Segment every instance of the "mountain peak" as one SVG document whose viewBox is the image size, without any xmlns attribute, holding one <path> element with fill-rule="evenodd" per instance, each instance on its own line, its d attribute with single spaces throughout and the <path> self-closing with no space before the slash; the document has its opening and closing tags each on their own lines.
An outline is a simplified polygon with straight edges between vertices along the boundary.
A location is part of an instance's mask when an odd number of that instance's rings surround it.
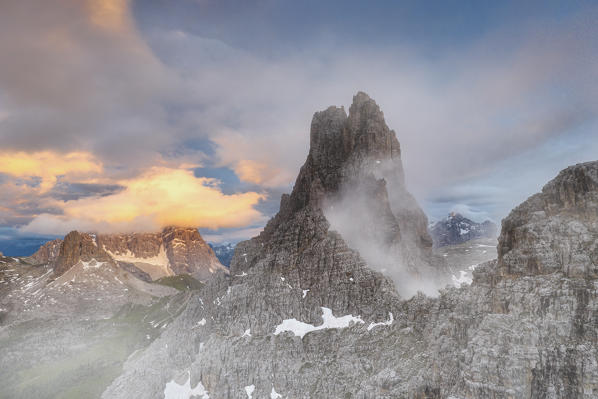
<svg viewBox="0 0 598 399">
<path fill-rule="evenodd" d="M 404 175 L 400 155 L 400 146 L 394 131 L 390 130 L 386 124 L 383 114 L 376 102 L 363 92 L 358 92 L 353 98 L 348 116 L 343 107 L 330 106 L 326 110 L 315 113 L 311 122 L 310 135 L 310 150 L 306 161 L 301 169 L 292 192 L 289 198 L 283 198 L 283 205 L 291 208 L 284 210 L 292 212 L 309 205 L 320 207 L 323 199 L 338 192 L 342 184 L 352 176 L 377 172 L 382 175 L 382 168 L 392 174 L 391 180 L 396 180 L 400 185 L 404 185 Z"/>
<path fill-rule="evenodd" d="M 345 245 L 359 252 L 368 265 L 377 270 L 386 270 L 396 280 L 406 280 L 406 275 L 437 276 L 444 263 L 432 255 L 432 241 L 427 230 L 427 218 L 412 195 L 406 190 L 399 143 L 395 133 L 387 125 L 377 103 L 362 91 L 354 96 L 348 115 L 342 107 L 332 106 L 313 115 L 310 132 L 310 151 L 304 164 L 301 168 L 291 194 L 282 196 L 280 211 L 267 225 L 258 238 L 262 242 L 282 241 L 281 235 L 283 230 L 304 230 L 309 232 L 305 239 L 316 234 L 323 234 L 330 229 L 339 233 Z M 252 266 L 248 257 L 235 255 L 230 269 L 236 274 L 235 268 L 245 269 Z M 404 287 L 406 293 L 414 287 Z"/>
<path fill-rule="evenodd" d="M 497 233 L 497 226 L 492 222 L 487 220 L 482 223 L 478 223 L 467 218 L 456 212 L 450 212 L 446 218 L 435 223 L 431 226 L 430 231 L 435 247 L 440 247 L 459 244 L 475 239 L 482 238 L 495 238 Z"/>
</svg>

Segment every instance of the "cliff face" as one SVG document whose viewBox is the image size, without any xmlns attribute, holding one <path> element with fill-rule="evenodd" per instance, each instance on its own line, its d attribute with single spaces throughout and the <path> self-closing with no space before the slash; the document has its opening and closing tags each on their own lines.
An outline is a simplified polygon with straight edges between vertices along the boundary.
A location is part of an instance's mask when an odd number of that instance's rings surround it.
<svg viewBox="0 0 598 399">
<path fill-rule="evenodd" d="M 98 262 L 111 262 L 112 260 L 108 254 L 101 248 L 98 245 L 95 235 L 73 231 L 66 235 L 61 244 L 59 253 L 54 263 L 54 273 L 59 276 L 64 273 L 80 261 L 88 262 L 94 259 Z"/>
<path fill-rule="evenodd" d="M 509 216 L 504 219 L 498 249 L 498 266 L 502 275 L 528 275 L 547 274 L 559 271 L 570 277 L 598 277 L 598 165 L 595 161 L 573 166 L 564 170 L 553 180 L 543 187 L 542 192 L 533 196 L 513 210 Z"/>
<path fill-rule="evenodd" d="M 227 270 L 218 260 L 213 250 L 203 239 L 197 229 L 168 227 L 162 233 L 162 238 L 170 264 L 170 268 L 174 274 L 189 274 L 194 276 L 203 281 L 208 279 L 212 274 L 218 271 L 227 272 Z"/>
<path fill-rule="evenodd" d="M 168 275 L 189 274 L 198 279 L 203 281 L 209 278 L 216 272 L 227 272 L 226 268 L 220 264 L 213 251 L 195 228 L 167 227 L 158 233 L 142 233 L 102 235 L 98 236 L 99 245 L 104 249 L 117 261 L 131 263 L 150 275 L 154 280 Z"/>
<path fill-rule="evenodd" d="M 376 146 L 387 136 L 375 134 L 366 139 L 351 135 L 354 124 L 379 133 L 380 121 L 370 102 L 364 100 L 365 113 L 372 118 L 372 122 L 343 117 L 343 109 L 333 108 L 314 118 L 317 130 L 337 132 L 320 138 L 341 148 L 338 152 L 323 145 L 309 155 L 291 195 L 283 197 L 280 212 L 257 238 L 238 244 L 229 276 L 222 275 L 210 280 L 185 309 L 146 350 L 127 362 L 121 374 L 102 395 L 106 398 L 160 397 L 187 384 L 211 398 L 247 398 L 250 391 L 254 397 L 348 398 L 593 398 L 598 392 L 598 359 L 596 316 L 598 312 L 598 289 L 592 273 L 567 274 L 564 268 L 556 268 L 550 273 L 505 273 L 505 265 L 519 253 L 536 258 L 549 249 L 536 241 L 543 237 L 532 231 L 521 243 L 517 235 L 529 231 L 527 220 L 539 214 L 535 207 L 529 214 L 518 207 L 504 223 L 500 241 L 501 259 L 477 267 L 472 285 L 443 289 L 435 299 L 419 294 L 403 301 L 389 278 L 371 269 L 369 263 L 345 241 L 345 234 L 330 230 L 326 209 L 344 200 L 348 180 L 364 187 L 381 219 L 389 217 L 389 223 L 372 223 L 367 233 L 388 237 L 387 249 L 410 243 L 415 265 L 427 266 L 420 258 L 429 244 L 407 241 L 405 237 L 418 237 L 419 218 L 405 219 L 403 215 L 417 215 L 417 209 L 396 210 L 389 177 L 381 181 L 372 170 L 348 172 L 347 165 L 368 165 L 370 150 L 384 161 Z M 547 211 L 542 223 L 567 216 L 570 228 L 581 222 L 594 235 L 594 222 L 583 222 L 595 216 L 593 202 L 598 192 L 593 177 L 598 169 L 598 162 L 576 168 L 552 182 L 544 189 L 560 200 L 543 202 Z M 398 148 L 391 139 L 386 154 L 397 155 Z M 568 242 L 575 243 L 577 235 L 567 233 Z M 395 167 L 395 184 L 403 180 Z M 414 274 L 414 269 L 404 268 L 405 276 Z M 347 206 L 356 207 L 352 196 Z M 589 246 L 591 263 L 594 247 Z"/>
</svg>

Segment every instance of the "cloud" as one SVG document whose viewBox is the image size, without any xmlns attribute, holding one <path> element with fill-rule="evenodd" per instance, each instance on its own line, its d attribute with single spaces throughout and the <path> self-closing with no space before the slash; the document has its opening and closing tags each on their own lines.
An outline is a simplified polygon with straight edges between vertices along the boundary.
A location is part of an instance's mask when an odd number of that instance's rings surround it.
<svg viewBox="0 0 598 399">
<path fill-rule="evenodd" d="M 391 128 L 395 129 L 401 143 L 409 187 L 421 200 L 435 193 L 438 189 L 479 177 L 493 170 L 504 160 L 532 149 L 537 149 L 548 140 L 571 133 L 596 118 L 598 111 L 598 95 L 592 83 L 598 78 L 596 43 L 593 39 L 598 31 L 590 16 L 597 14 L 596 8 L 588 8 L 555 21 L 519 21 L 517 26 L 499 26 L 465 45 L 438 52 L 431 57 L 405 45 L 388 46 L 354 43 L 351 48 L 329 48 L 326 42 L 314 43 L 306 50 L 268 57 L 230 46 L 224 42 L 179 31 L 149 30 L 148 37 L 153 49 L 169 67 L 180 72 L 192 88 L 194 100 L 204 105 L 192 118 L 217 145 L 215 163 L 233 169 L 246 180 L 269 186 L 291 184 L 308 151 L 310 119 L 314 112 L 330 105 L 349 105 L 351 97 L 357 90 L 365 90 L 379 103 Z"/>
<path fill-rule="evenodd" d="M 129 0 L 34 0 L 7 2 L 0 13 L 0 135 L 3 154 L 68 153 L 90 154 L 88 161 L 103 168 L 95 178 L 80 176 L 70 169 L 63 175 L 57 170 L 12 177 L 0 187 L 0 223 L 15 225 L 45 218 L 45 225 L 66 221 L 90 228 L 100 224 L 90 216 L 68 215 L 71 205 L 90 210 L 93 196 L 108 210 L 116 195 L 126 203 L 129 186 L 156 167 L 175 169 L 183 162 L 233 170 L 254 192 L 288 190 L 308 152 L 310 120 L 314 112 L 333 104 L 348 106 L 355 91 L 365 90 L 382 106 L 389 126 L 396 130 L 402 148 L 408 186 L 420 200 L 451 192 L 443 187 L 472 184 L 491 186 L 487 181 L 498 168 L 521 168 L 508 160 L 514 155 L 542 149 L 542 144 L 588 125 L 598 114 L 596 33 L 596 7 L 588 7 L 565 18 L 501 25 L 472 40 L 429 55 L 390 37 L 382 43 L 352 41 L 350 48 L 335 45 L 307 26 L 312 42 L 281 52 L 252 52 L 215 39 L 192 34 L 179 25 L 167 30 L 164 24 L 154 24 L 141 31 Z M 135 213 L 149 218 L 110 222 L 123 228 L 160 225 L 158 213 L 137 206 Z M 209 204 L 219 188 L 205 180 L 196 194 L 206 195 Z M 502 215 L 519 197 L 519 193 L 500 195 Z M 541 169 L 554 164 L 552 159 L 537 159 L 535 167 Z M 465 192 L 453 201 L 472 206 Z M 521 187 L 525 174 L 513 173 L 516 187 Z M 455 203 L 446 202 L 442 207 L 438 214 L 444 215 Z M 227 187 L 232 196 L 242 189 Z M 267 41 L 258 45 L 262 49 L 271 49 Z M 143 9 L 145 2 L 136 2 L 135 8 Z M 71 183 L 100 185 L 85 187 Z"/>
<path fill-rule="evenodd" d="M 80 179 L 101 173 L 103 169 L 102 165 L 92 154 L 85 152 L 72 152 L 65 154 L 60 154 L 49 151 L 27 153 L 22 152 L 6 152 L 0 153 L 0 172 L 15 177 L 29 179 L 39 178 L 39 194 L 45 193 L 55 186 L 59 176 L 65 177 L 69 179 Z"/>
<path fill-rule="evenodd" d="M 55 2 L 33 0 L 26 2 L 11 2 L 4 4 L 0 19 L 0 55 L 5 61 L 0 64 L 0 116 L 0 134 L 4 151 L 84 151 L 92 153 L 106 163 L 120 167 L 121 171 L 134 171 L 154 164 L 160 153 L 176 146 L 176 128 L 168 119 L 167 108 L 182 97 L 180 79 L 161 63 L 138 32 L 130 12 L 130 2 L 123 0 L 62 0 Z"/>
<path fill-rule="evenodd" d="M 265 195 L 253 192 L 225 195 L 219 188 L 217 179 L 196 178 L 191 170 L 154 167 L 138 177 L 117 182 L 123 189 L 115 194 L 98 197 L 89 197 L 64 202 L 62 215 L 40 214 L 20 230 L 24 232 L 44 234 L 51 233 L 65 233 L 74 229 L 86 231 L 112 232 L 135 231 L 153 231 L 169 225 L 199 227 L 214 229 L 245 226 L 257 222 L 263 222 L 263 215 L 253 208 Z"/>
</svg>

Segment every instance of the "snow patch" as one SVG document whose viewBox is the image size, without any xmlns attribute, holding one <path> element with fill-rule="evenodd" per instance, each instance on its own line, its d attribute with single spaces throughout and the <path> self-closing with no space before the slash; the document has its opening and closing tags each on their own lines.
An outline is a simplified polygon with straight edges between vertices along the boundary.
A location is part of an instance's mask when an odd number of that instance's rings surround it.
<svg viewBox="0 0 598 399">
<path fill-rule="evenodd" d="M 248 399 L 252 399 L 252 395 L 255 389 L 255 385 L 249 385 L 244 388 L 247 395 Z"/>
<path fill-rule="evenodd" d="M 81 261 L 84 270 L 94 269 L 98 269 L 99 268 L 105 264 L 105 262 L 98 262 L 94 259 L 92 259 L 88 262 Z"/>
<path fill-rule="evenodd" d="M 273 386 L 270 395 L 270 399 L 277 399 L 282 398 L 282 395 L 278 394 L 274 388 Z"/>
<path fill-rule="evenodd" d="M 194 396 L 199 397 L 203 399 L 210 399 L 208 394 L 200 380 L 197 384 L 195 388 L 191 388 L 190 379 L 190 372 L 186 382 L 184 385 L 180 385 L 173 380 L 167 383 L 164 392 L 164 399 L 189 399 Z"/>
<path fill-rule="evenodd" d="M 332 314 L 332 310 L 321 306 L 323 323 L 317 327 L 313 325 L 296 320 L 295 318 L 283 320 L 283 322 L 276 327 L 274 335 L 278 335 L 283 332 L 289 331 L 299 337 L 303 338 L 305 334 L 314 331 L 326 329 L 348 328 L 352 323 L 364 323 L 360 316 L 347 315 L 340 317 L 336 317 Z"/>
<path fill-rule="evenodd" d="M 368 332 L 369 331 L 378 326 L 391 326 L 394 320 L 393 313 L 391 312 L 389 312 L 389 320 L 388 320 L 384 322 L 378 322 L 376 323 L 372 322 L 367 328 Z"/>
<path fill-rule="evenodd" d="M 460 288 L 463 284 L 471 285 L 473 281 L 473 277 L 472 273 L 476 268 L 478 265 L 477 264 L 469 266 L 467 270 L 460 270 L 459 272 L 459 276 L 453 275 L 452 276 L 452 280 L 455 287 Z"/>
<path fill-rule="evenodd" d="M 161 245 L 158 254 L 152 257 L 139 257 L 134 255 L 128 248 L 125 254 L 116 254 L 111 252 L 104 247 L 103 249 L 111 256 L 114 260 L 119 261 L 131 263 L 144 263 L 160 267 L 164 271 L 165 275 L 173 275 L 173 273 L 170 269 L 170 263 L 163 245 Z"/>
</svg>

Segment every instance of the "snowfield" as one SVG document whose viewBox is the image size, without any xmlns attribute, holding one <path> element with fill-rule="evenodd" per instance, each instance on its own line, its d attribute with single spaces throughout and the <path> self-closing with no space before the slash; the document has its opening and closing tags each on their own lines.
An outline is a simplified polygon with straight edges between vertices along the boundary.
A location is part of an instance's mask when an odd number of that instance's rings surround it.
<svg viewBox="0 0 598 399">
<path fill-rule="evenodd" d="M 318 326 L 316 326 L 293 319 L 287 319 L 277 326 L 273 335 L 278 335 L 283 332 L 289 331 L 299 337 L 303 338 L 305 334 L 314 331 L 326 329 L 336 329 L 349 327 L 353 323 L 365 323 L 359 316 L 348 315 L 340 317 L 336 317 L 332 314 L 332 310 L 321 306 L 323 323 Z"/>
<path fill-rule="evenodd" d="M 167 383 L 164 392 L 164 399 L 189 399 L 192 397 L 198 397 L 202 399 L 210 399 L 208 394 L 200 380 L 195 387 L 196 388 L 191 388 L 190 377 L 190 373 L 185 384 L 181 385 L 177 383 L 173 380 Z"/>
</svg>

